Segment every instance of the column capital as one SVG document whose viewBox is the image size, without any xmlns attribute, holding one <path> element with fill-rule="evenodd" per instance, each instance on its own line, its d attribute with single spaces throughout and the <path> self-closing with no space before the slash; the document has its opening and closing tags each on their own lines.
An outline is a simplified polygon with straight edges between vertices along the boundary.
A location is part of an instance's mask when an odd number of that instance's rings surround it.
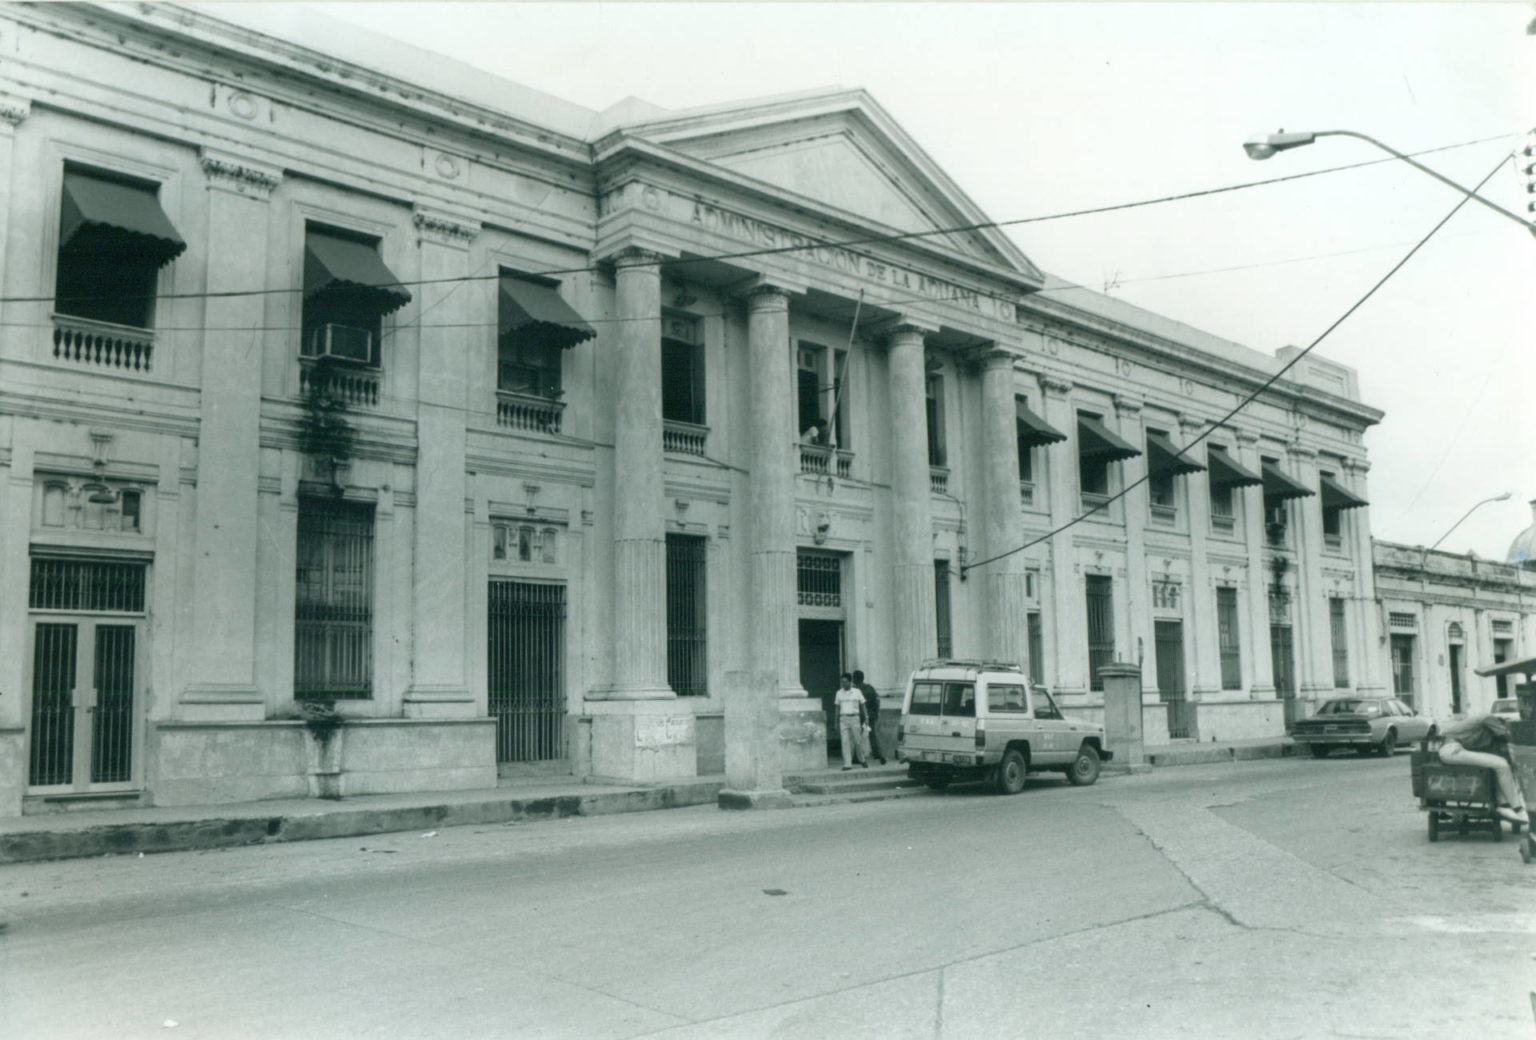
<svg viewBox="0 0 1536 1040">
<path fill-rule="evenodd" d="M 795 294 L 793 290 L 782 285 L 768 282 L 758 282 L 738 290 L 734 294 L 746 301 L 750 312 L 757 312 L 789 308 L 791 296 Z"/>
<path fill-rule="evenodd" d="M 1291 444 L 1286 446 L 1286 452 L 1289 458 L 1299 461 L 1308 461 L 1316 459 L 1318 455 L 1316 450 L 1297 444 Z"/>
<path fill-rule="evenodd" d="M 1200 418 L 1183 414 L 1180 414 L 1178 418 L 1180 428 L 1187 434 L 1192 435 L 1199 432 L 1202 428 L 1206 426 L 1206 422 Z"/>
<path fill-rule="evenodd" d="M 1354 472 L 1365 473 L 1369 471 L 1371 467 L 1370 461 L 1363 459 L 1358 459 L 1346 457 L 1343 461 L 1343 469 L 1348 472 Z"/>
<path fill-rule="evenodd" d="M 921 341 L 938 330 L 938 322 L 907 315 L 902 315 L 884 323 L 878 324 L 871 329 L 871 336 L 889 346 L 897 339 L 916 337 Z"/>
<path fill-rule="evenodd" d="M 1133 417 L 1140 414 L 1144 406 L 1144 401 L 1125 395 L 1116 394 L 1113 399 L 1114 408 L 1119 413 Z"/>
<path fill-rule="evenodd" d="M 1251 447 L 1255 445 L 1259 442 L 1260 438 L 1258 433 L 1244 428 L 1233 427 L 1229 427 L 1239 444 Z"/>
<path fill-rule="evenodd" d="M 31 102 L 28 98 L 8 94 L 0 96 L 0 128 L 14 128 L 30 116 Z"/>
<path fill-rule="evenodd" d="M 481 229 L 480 222 L 439 211 L 417 208 L 412 219 L 421 239 L 451 247 L 466 249 Z"/>
<path fill-rule="evenodd" d="M 991 343 L 970 350 L 964 353 L 965 360 L 984 370 L 1006 369 L 1012 371 L 1019 359 L 1014 352 L 1001 344 Z"/>
<path fill-rule="evenodd" d="M 283 180 L 282 169 L 231 154 L 202 148 L 199 158 L 208 186 L 212 190 L 223 190 L 261 200 L 267 200 L 273 191 Z"/>
<path fill-rule="evenodd" d="M 1069 381 L 1049 376 L 1040 376 L 1040 385 L 1046 396 L 1059 399 L 1065 399 L 1070 393 L 1074 385 Z"/>
<path fill-rule="evenodd" d="M 632 246 L 622 248 L 609 255 L 606 260 L 617 268 L 621 269 L 648 266 L 655 266 L 659 276 L 659 265 L 667 258 L 661 253 L 640 247 Z"/>
</svg>

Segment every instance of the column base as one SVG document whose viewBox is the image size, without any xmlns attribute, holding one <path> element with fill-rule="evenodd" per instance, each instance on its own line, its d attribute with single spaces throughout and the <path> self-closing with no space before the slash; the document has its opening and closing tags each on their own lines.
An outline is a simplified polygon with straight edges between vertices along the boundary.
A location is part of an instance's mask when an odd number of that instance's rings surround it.
<svg viewBox="0 0 1536 1040">
<path fill-rule="evenodd" d="M 827 764 L 827 734 L 825 714 L 819 698 L 812 698 L 803 695 L 780 697 L 779 706 L 778 750 L 782 772 L 791 775 L 806 771 L 824 769 Z"/>
<path fill-rule="evenodd" d="M 697 776 L 697 741 L 695 719 L 691 712 L 680 711 L 673 696 L 670 700 L 646 699 L 598 701 L 588 703 L 587 712 L 591 719 L 591 771 L 594 776 L 624 780 L 646 781 Z"/>
<path fill-rule="evenodd" d="M 587 701 L 604 702 L 626 702 L 672 700 L 677 700 L 676 692 L 666 686 L 625 687 L 611 686 L 593 688 L 586 695 Z"/>
<path fill-rule="evenodd" d="M 741 791 L 722 789 L 717 796 L 717 806 L 722 809 L 745 810 L 791 808 L 793 804 L 792 795 L 785 789 L 754 791 Z"/>
<path fill-rule="evenodd" d="M 189 721 L 263 721 L 266 717 L 266 703 L 263 693 L 254 687 L 241 684 L 202 684 L 186 687 L 178 699 L 180 718 Z"/>
</svg>

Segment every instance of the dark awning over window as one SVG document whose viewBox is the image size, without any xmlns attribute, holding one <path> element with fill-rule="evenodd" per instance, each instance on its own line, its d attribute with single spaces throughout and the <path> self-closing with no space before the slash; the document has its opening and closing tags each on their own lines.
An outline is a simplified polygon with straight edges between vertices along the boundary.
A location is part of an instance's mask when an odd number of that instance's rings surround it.
<svg viewBox="0 0 1536 1040">
<path fill-rule="evenodd" d="M 596 330 L 562 299 L 553 286 L 504 274 L 499 281 L 499 330 L 502 335 L 515 332 L 536 335 L 548 344 L 562 348 L 570 348 L 596 335 Z"/>
<path fill-rule="evenodd" d="M 1247 469 L 1233 459 L 1224 451 L 1216 447 L 1211 447 L 1207 453 L 1210 475 L 1210 482 L 1213 487 L 1235 488 L 1249 486 L 1256 486 L 1266 483 L 1261 476 Z"/>
<path fill-rule="evenodd" d="M 1264 492 L 1264 498 L 1268 501 L 1284 500 L 1314 495 L 1315 491 L 1283 473 L 1276 464 L 1265 460 L 1262 465 L 1262 476 Z"/>
<path fill-rule="evenodd" d="M 1067 435 L 1059 431 L 1033 412 L 1023 401 L 1016 399 L 1016 413 L 1019 436 L 1021 443 L 1030 448 L 1067 440 Z"/>
<path fill-rule="evenodd" d="M 1078 430 L 1081 457 L 1109 461 L 1119 461 L 1142 455 L 1141 451 L 1112 432 L 1099 419 L 1081 414 L 1078 419 Z"/>
<path fill-rule="evenodd" d="M 1185 475 L 1203 471 L 1205 467 L 1187 455 L 1180 455 L 1179 450 L 1166 435 L 1150 431 L 1147 436 L 1148 446 L 1148 464 L 1149 472 L 1155 475 Z"/>
<path fill-rule="evenodd" d="M 355 312 L 361 317 L 375 318 L 394 311 L 409 302 L 412 296 L 380 258 L 376 246 L 359 240 L 310 229 L 306 234 L 305 247 L 304 294 L 306 302 L 316 302 Z"/>
<path fill-rule="evenodd" d="M 60 247 L 64 249 L 142 257 L 158 267 L 170 262 L 185 250 L 186 244 L 161 208 L 154 187 L 99 177 L 77 171 L 65 171 L 61 207 Z"/>
<path fill-rule="evenodd" d="M 1367 501 L 1357 496 L 1343 487 L 1327 475 L 1321 475 L 1320 482 L 1323 509 L 1328 510 L 1357 508 L 1368 505 Z"/>
</svg>

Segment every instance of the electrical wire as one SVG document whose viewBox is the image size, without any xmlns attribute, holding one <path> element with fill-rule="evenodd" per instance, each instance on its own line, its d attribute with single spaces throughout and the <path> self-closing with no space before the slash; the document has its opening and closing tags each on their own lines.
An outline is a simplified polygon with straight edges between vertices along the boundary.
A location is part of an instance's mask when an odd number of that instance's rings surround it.
<svg viewBox="0 0 1536 1040">
<path fill-rule="evenodd" d="M 1064 212 L 1000 221 L 987 221 L 927 230 L 879 235 L 833 241 L 805 241 L 791 245 L 684 258 L 660 258 L 649 262 L 665 268 L 706 262 L 776 255 L 813 250 L 895 242 L 1030 224 L 1119 211 L 1234 192 L 1397 161 L 1396 157 L 1386 157 L 1312 171 L 1305 171 L 1273 178 Z M 157 300 L 221 298 L 303 293 L 301 285 L 190 293 L 170 293 L 157 296 Z M 489 281 L 501 278 L 499 274 L 431 279 L 399 280 L 391 284 L 403 287 L 416 287 L 454 282 Z M 1419 156 L 1501 140 L 1518 135 L 1501 134 L 1406 154 Z M 600 270 L 605 264 L 595 263 L 574 267 L 525 272 L 538 277 L 586 273 Z M 0 297 L 0 304 L 53 302 L 55 295 L 37 296 Z M 877 259 L 863 254 L 855 254 L 864 259 Z M 82 300 L 110 297 L 77 297 Z"/>
<path fill-rule="evenodd" d="M 1184 456 L 1186 452 L 1205 439 L 1268 389 L 1378 292 L 1434 235 L 1452 219 L 1472 197 L 1467 194 L 1442 218 L 1362 296 L 1320 334 L 1256 389 L 1240 401 L 1220 419 L 1210 425 L 1176 453 L 1175 457 Z M 961 567 L 962 580 L 973 570 L 1031 548 L 1069 529 L 1108 507 L 1112 503 L 1151 479 L 1152 474 L 1148 472 L 1105 500 L 1063 524 L 1017 547 Z M 1479 182 L 1474 191 L 1482 188 L 1513 157 L 1512 153 L 1501 158 L 1498 164 Z"/>
</svg>

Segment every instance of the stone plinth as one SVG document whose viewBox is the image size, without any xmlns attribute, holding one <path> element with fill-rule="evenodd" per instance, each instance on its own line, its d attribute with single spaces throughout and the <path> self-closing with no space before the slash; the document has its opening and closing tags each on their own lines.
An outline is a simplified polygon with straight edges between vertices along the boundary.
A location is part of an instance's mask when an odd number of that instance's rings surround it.
<svg viewBox="0 0 1536 1040">
<path fill-rule="evenodd" d="M 694 716 L 675 700 L 651 700 L 589 701 L 587 707 L 591 720 L 591 767 L 593 780 L 646 781 L 697 776 L 697 739 Z"/>
<path fill-rule="evenodd" d="M 1138 666 L 1125 663 L 1112 663 L 1102 667 L 1099 673 L 1103 681 L 1104 719 L 1107 746 L 1114 756 L 1106 767 L 1112 771 L 1135 773 L 1149 771 L 1151 767 L 1146 759 L 1142 712 L 1141 672 Z"/>
<path fill-rule="evenodd" d="M 825 712 L 819 698 L 790 696 L 779 699 L 778 751 L 781 771 L 789 774 L 826 768 L 827 763 L 827 734 Z"/>
<path fill-rule="evenodd" d="M 726 787 L 719 792 L 717 803 L 721 808 L 782 808 L 791 805 L 790 795 L 783 785 L 783 772 L 779 750 L 780 718 L 779 675 L 777 670 L 727 673 L 724 686 Z"/>
</svg>

